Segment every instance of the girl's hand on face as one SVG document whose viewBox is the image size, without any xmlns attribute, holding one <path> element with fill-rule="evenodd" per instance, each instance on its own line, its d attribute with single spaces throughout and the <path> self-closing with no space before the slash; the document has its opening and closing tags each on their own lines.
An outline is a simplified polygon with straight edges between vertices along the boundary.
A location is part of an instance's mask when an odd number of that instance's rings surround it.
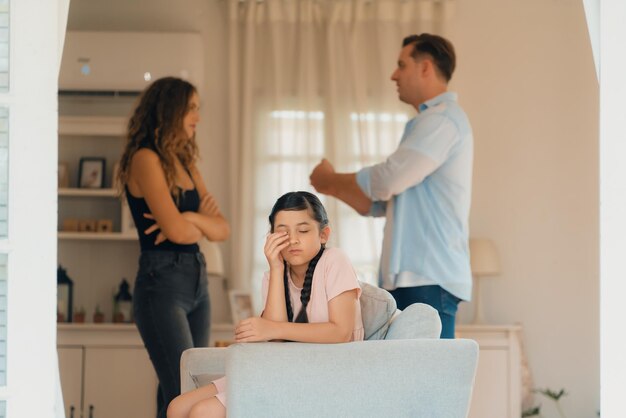
<svg viewBox="0 0 626 418">
<path fill-rule="evenodd" d="M 158 245 L 163 242 L 167 240 L 167 239 L 164 234 L 160 231 L 160 226 L 155 222 L 155 223 L 144 231 L 145 234 L 148 235 L 155 231 L 159 230 L 159 234 L 158 232 L 155 242 L 155 245 Z M 148 213 L 144 213 L 143 216 L 148 219 L 155 220 L 154 216 L 152 214 Z"/>
<path fill-rule="evenodd" d="M 275 339 L 277 338 L 274 334 L 274 322 L 260 317 L 252 317 L 247 319 L 240 321 L 235 330 L 235 339 L 237 343 L 244 342 L 254 342 L 267 341 Z"/>
<path fill-rule="evenodd" d="M 219 215 L 219 209 L 217 203 L 214 198 L 210 193 L 208 193 L 202 197 L 199 208 L 198 212 L 202 215 L 212 217 L 210 216 L 215 216 Z"/>
<path fill-rule="evenodd" d="M 287 232 L 282 231 L 270 234 L 267 236 L 264 248 L 264 253 L 269 263 L 270 269 L 284 269 L 284 261 L 281 252 L 289 246 L 290 242 Z"/>
</svg>

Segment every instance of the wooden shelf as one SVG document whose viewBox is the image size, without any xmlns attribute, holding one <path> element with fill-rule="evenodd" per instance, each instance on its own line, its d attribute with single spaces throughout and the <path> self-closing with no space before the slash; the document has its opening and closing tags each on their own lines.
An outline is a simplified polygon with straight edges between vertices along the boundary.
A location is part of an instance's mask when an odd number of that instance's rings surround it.
<svg viewBox="0 0 626 418">
<path fill-rule="evenodd" d="M 113 232 L 106 233 L 102 232 L 98 233 L 86 232 L 80 232 L 58 231 L 58 240 L 88 240 L 123 241 L 134 241 L 138 240 L 136 233 L 130 234 L 129 233 Z"/>
<path fill-rule="evenodd" d="M 91 116 L 87 117 L 83 116 L 59 116 L 58 134 L 63 135 L 74 135 L 97 136 L 113 136 L 117 137 L 126 135 L 127 123 L 127 118 L 123 117 L 95 117 Z"/>
<path fill-rule="evenodd" d="M 58 188 L 58 195 L 64 197 L 118 197 L 118 190 L 111 188 L 95 189 L 79 188 Z"/>
</svg>

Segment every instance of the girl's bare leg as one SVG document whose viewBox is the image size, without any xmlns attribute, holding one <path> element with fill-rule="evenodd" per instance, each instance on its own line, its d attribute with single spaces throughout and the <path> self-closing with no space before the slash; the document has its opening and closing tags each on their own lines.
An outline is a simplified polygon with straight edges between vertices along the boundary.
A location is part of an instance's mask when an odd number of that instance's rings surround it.
<svg viewBox="0 0 626 418">
<path fill-rule="evenodd" d="M 190 413 L 195 404 L 213 397 L 217 394 L 217 387 L 212 383 L 189 392 L 180 395 L 170 402 L 167 412 L 167 418 L 190 418 Z"/>
<path fill-rule="evenodd" d="M 208 399 L 204 399 L 196 403 L 192 408 L 190 413 L 189 418 L 226 418 L 226 409 L 219 399 L 217 397 L 213 397 Z"/>
</svg>

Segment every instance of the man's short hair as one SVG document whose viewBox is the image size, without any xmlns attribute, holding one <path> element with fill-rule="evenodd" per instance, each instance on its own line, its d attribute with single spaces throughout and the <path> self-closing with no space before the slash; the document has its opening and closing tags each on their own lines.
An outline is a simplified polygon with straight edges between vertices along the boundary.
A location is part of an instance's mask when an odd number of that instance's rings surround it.
<svg viewBox="0 0 626 418">
<path fill-rule="evenodd" d="M 455 69 L 456 63 L 456 57 L 453 45 L 446 39 L 440 36 L 426 33 L 416 35 L 411 35 L 404 38 L 402 47 L 413 44 L 414 46 L 411 56 L 416 60 L 424 55 L 429 55 L 432 59 L 436 67 L 447 82 L 449 82 Z"/>
</svg>

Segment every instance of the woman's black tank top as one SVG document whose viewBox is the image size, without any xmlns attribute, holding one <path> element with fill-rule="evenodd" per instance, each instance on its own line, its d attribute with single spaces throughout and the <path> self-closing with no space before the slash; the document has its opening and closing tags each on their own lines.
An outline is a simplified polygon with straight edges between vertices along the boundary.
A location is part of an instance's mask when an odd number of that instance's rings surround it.
<svg viewBox="0 0 626 418">
<path fill-rule="evenodd" d="M 167 240 L 155 246 L 156 238 L 160 230 L 154 231 L 150 234 L 145 234 L 144 231 L 155 223 L 154 220 L 145 218 L 143 215 L 151 212 L 144 198 L 139 198 L 132 195 L 127 186 L 125 188 L 127 200 L 137 231 L 139 239 L 141 251 L 174 251 L 190 253 L 198 252 L 199 248 L 197 244 L 177 244 Z M 199 208 L 200 202 L 199 194 L 194 184 L 194 189 L 188 190 L 180 189 L 180 195 L 178 201 L 177 207 L 181 213 L 190 211 L 197 212 Z"/>
</svg>

